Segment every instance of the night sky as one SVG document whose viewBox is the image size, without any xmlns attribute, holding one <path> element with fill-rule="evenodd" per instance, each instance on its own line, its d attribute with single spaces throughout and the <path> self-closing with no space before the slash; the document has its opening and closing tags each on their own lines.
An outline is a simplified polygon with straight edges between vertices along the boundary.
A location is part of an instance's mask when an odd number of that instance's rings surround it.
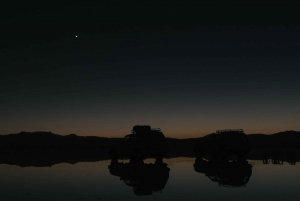
<svg viewBox="0 0 300 201">
<path fill-rule="evenodd" d="M 179 138 L 198 137 L 226 128 L 242 128 L 247 133 L 263 133 L 268 134 L 288 130 L 300 130 L 300 16 L 297 4 L 284 1 L 195 1 L 161 0 L 127 1 L 113 0 L 91 1 L 72 1 L 72 4 L 59 1 L 10 1 L 3 2 L 0 9 L 0 134 L 16 133 L 22 131 L 50 131 L 63 135 L 74 133 L 84 136 L 122 137 L 131 131 L 132 126 L 139 124 L 147 124 L 153 127 L 160 127 L 166 136 Z"/>
</svg>

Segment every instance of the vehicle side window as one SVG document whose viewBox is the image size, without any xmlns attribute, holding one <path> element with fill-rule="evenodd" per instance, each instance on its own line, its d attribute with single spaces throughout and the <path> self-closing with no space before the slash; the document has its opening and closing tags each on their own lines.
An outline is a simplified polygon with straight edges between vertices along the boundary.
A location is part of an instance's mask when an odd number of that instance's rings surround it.
<svg viewBox="0 0 300 201">
<path fill-rule="evenodd" d="M 128 142 L 130 139 L 130 137 L 128 136 L 123 138 L 123 142 Z"/>
<path fill-rule="evenodd" d="M 135 135 L 131 135 L 133 136 L 130 136 L 130 140 L 135 140 L 140 139 L 139 136 Z"/>
</svg>

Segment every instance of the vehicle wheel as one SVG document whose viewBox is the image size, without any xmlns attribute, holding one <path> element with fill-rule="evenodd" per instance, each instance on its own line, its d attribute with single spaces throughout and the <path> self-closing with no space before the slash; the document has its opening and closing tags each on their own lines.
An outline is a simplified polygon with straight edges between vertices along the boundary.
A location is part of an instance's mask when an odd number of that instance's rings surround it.
<svg viewBox="0 0 300 201">
<path fill-rule="evenodd" d="M 155 157 L 155 164 L 163 164 L 163 158 L 162 154 L 157 154 Z"/>
<path fill-rule="evenodd" d="M 139 161 L 143 160 L 142 151 L 138 149 L 137 148 L 134 152 L 134 158 L 137 160 L 135 161 Z"/>
<path fill-rule="evenodd" d="M 155 157 L 156 160 L 162 160 L 163 159 L 163 155 L 161 154 L 156 154 Z"/>
<path fill-rule="evenodd" d="M 131 158 L 130 159 L 130 163 L 138 163 L 143 162 L 143 155 L 141 150 L 139 149 L 135 149 L 133 154 Z"/>
</svg>

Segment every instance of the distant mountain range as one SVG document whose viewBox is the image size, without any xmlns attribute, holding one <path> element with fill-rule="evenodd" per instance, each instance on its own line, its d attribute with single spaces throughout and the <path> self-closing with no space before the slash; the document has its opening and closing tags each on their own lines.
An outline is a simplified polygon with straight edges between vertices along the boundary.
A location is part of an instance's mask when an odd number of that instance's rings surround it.
<svg viewBox="0 0 300 201">
<path fill-rule="evenodd" d="M 108 152 L 111 146 L 120 142 L 121 138 L 112 138 L 89 136 L 85 137 L 72 134 L 64 136 L 48 132 L 21 132 L 16 134 L 0 135 L 0 163 L 20 165 L 21 166 L 50 166 L 62 162 L 73 163 L 85 161 L 97 161 L 110 159 Z M 298 151 L 300 147 L 300 131 L 286 131 L 269 135 L 261 134 L 253 134 L 247 135 L 248 139 L 252 145 L 253 151 L 248 155 L 247 159 L 262 160 L 262 153 L 267 150 L 282 149 L 294 149 Z M 167 138 L 170 152 L 168 157 L 194 157 L 194 145 L 204 140 L 209 135 L 199 138 L 179 139 L 171 138 Z"/>
<path fill-rule="evenodd" d="M 86 136 L 77 136 L 76 134 L 72 134 L 64 136 L 52 133 L 53 132 L 24 132 L 24 131 L 16 134 L 0 135 L 0 147 L 11 148 L 51 148 L 91 148 L 107 148 L 113 144 L 118 142 L 121 138 L 108 138 L 104 137 Z"/>
</svg>

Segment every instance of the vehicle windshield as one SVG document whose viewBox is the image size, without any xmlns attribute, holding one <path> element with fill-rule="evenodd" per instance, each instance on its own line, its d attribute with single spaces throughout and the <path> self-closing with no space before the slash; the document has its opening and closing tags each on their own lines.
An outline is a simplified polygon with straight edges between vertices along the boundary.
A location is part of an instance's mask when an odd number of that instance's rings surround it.
<svg viewBox="0 0 300 201">
<path fill-rule="evenodd" d="M 125 143 L 130 141 L 131 140 L 136 138 L 136 136 L 132 135 L 127 135 L 129 136 L 125 136 L 123 139 L 124 144 Z"/>
<path fill-rule="evenodd" d="M 126 136 L 123 138 L 123 142 L 128 142 L 130 140 L 130 136 Z"/>
<path fill-rule="evenodd" d="M 124 184 L 131 185 L 131 183 L 129 179 L 124 179 L 123 181 L 126 183 Z"/>
</svg>

